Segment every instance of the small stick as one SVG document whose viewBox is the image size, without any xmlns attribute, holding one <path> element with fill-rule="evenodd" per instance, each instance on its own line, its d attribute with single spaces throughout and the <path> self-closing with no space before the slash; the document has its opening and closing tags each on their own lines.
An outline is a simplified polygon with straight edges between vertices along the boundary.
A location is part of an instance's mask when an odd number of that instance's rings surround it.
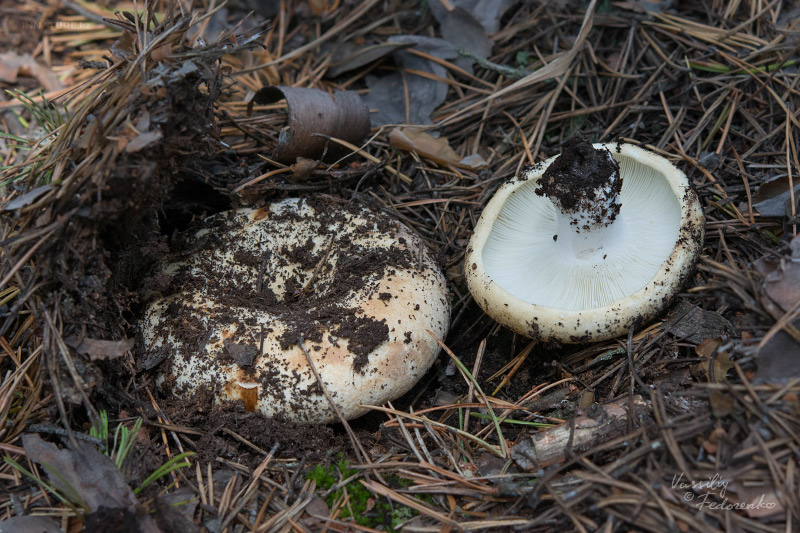
<svg viewBox="0 0 800 533">
<path fill-rule="evenodd" d="M 327 262 L 329 258 L 334 247 L 335 239 L 331 238 L 327 247 L 326 251 L 324 255 L 318 262 L 313 270 L 311 275 L 301 291 L 304 295 L 309 292 L 312 286 L 315 282 L 321 270 L 322 265 Z"/>
<path fill-rule="evenodd" d="M 345 428 L 355 451 L 362 461 L 371 464 L 372 462 L 352 429 L 338 407 L 334 402 L 321 378 L 311 357 L 304 345 L 305 340 L 302 334 L 298 339 L 297 344 L 305 355 L 310 368 L 322 391 L 337 416 Z"/>
<path fill-rule="evenodd" d="M 45 424 L 31 424 L 26 427 L 26 431 L 33 433 L 38 433 L 55 435 L 63 437 L 68 437 L 69 435 L 67 431 L 59 427 Z M 73 432 L 72 435 L 78 440 L 85 441 L 100 447 L 101 451 L 105 451 L 106 446 L 106 442 L 102 439 L 81 433 Z"/>
<path fill-rule="evenodd" d="M 479 345 L 478 350 L 472 372 L 473 376 L 477 376 L 479 371 L 486 347 L 486 338 L 484 338 Z M 475 389 L 475 383 L 470 380 L 469 385 L 467 399 L 467 403 L 472 403 L 473 401 Z M 467 408 L 464 418 L 464 429 L 468 431 L 471 411 Z"/>
<path fill-rule="evenodd" d="M 262 262 L 259 268 L 257 280 L 257 291 L 258 293 L 262 292 L 263 286 L 263 281 L 264 273 L 266 269 L 270 256 L 270 250 L 266 250 L 263 257 Z"/>
</svg>

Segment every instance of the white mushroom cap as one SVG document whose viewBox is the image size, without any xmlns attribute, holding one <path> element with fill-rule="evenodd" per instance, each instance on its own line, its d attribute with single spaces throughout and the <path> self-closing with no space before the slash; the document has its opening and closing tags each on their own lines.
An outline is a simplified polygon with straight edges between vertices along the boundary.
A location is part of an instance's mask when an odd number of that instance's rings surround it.
<svg viewBox="0 0 800 533">
<path fill-rule="evenodd" d="M 471 238 L 465 260 L 465 272 L 470 292 L 486 313 L 515 332 L 543 340 L 557 340 L 570 343 L 604 340 L 626 332 L 635 319 L 649 320 L 664 307 L 690 275 L 703 241 L 704 221 L 700 204 L 685 175 L 666 159 L 633 144 L 594 144 L 606 150 L 619 163 L 622 186 L 619 196 L 621 207 L 614 223 L 599 226 L 588 233 L 571 224 L 548 197 L 536 193 L 541 177 L 556 157 L 528 168 L 501 187 L 485 208 Z M 600 194 L 601 201 L 607 202 L 609 198 Z"/>
<path fill-rule="evenodd" d="M 300 422 L 324 423 L 338 420 L 297 343 L 300 336 L 329 393 L 345 418 L 353 418 L 367 412 L 361 405 L 379 405 L 405 394 L 431 366 L 440 349 L 428 330 L 441 339 L 447 334 L 450 310 L 445 280 L 425 245 L 406 227 L 387 216 L 358 207 L 334 205 L 317 200 L 288 199 L 259 210 L 241 209 L 212 216 L 187 244 L 193 251 L 187 259 L 166 265 L 161 274 L 172 277 L 173 294 L 150 304 L 141 327 L 147 351 L 167 354 L 158 382 L 185 398 L 203 389 L 211 390 L 218 400 L 242 400 L 247 409 Z"/>
</svg>

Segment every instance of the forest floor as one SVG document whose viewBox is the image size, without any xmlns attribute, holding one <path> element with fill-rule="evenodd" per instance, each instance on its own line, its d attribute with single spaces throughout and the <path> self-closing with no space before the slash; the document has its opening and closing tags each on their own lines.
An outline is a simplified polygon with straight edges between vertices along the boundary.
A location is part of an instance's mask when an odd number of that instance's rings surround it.
<svg viewBox="0 0 800 533">
<path fill-rule="evenodd" d="M 800 7 L 791 2 L 755 0 L 548 2 L 355 0 L 99 3 L 65 0 L 0 0 L 0 450 L 0 532 L 11 531 L 595 531 L 795 531 L 800 521 L 800 239 L 796 239 L 800 188 Z M 139 330 L 148 275 L 185 232 L 211 213 L 299 196 L 364 205 L 388 214 L 413 230 L 431 248 L 447 279 L 452 305 L 450 329 L 437 362 L 407 395 L 348 423 L 313 426 L 265 418 L 236 401 L 216 406 L 211 395 L 177 399 L 155 384 L 160 361 L 150 359 Z M 495 190 L 527 166 L 557 155 L 565 141 L 579 134 L 593 142 L 630 141 L 668 159 L 686 174 L 700 198 L 706 222 L 702 253 L 687 286 L 656 318 L 611 341 L 566 345 L 523 337 L 498 324 L 474 302 L 464 279 L 464 258 L 473 229 Z M 345 109 L 346 124 L 324 139 L 325 154 L 282 154 L 281 128 L 307 105 L 301 92 L 296 109 L 264 96 L 266 86 L 353 91 L 370 107 L 372 128 L 363 140 L 349 129 L 358 110 Z M 308 134 L 295 144 L 312 144 L 320 138 Z"/>
</svg>

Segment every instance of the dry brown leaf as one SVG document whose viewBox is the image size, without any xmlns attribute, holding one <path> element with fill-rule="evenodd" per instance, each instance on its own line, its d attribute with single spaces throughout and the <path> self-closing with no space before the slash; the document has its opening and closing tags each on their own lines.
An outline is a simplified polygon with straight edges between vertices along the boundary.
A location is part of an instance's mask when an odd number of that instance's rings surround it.
<svg viewBox="0 0 800 533">
<path fill-rule="evenodd" d="M 141 133 L 128 142 L 125 148 L 125 152 L 130 153 L 138 152 L 153 143 L 161 139 L 163 136 L 160 130 L 149 131 Z"/>
<path fill-rule="evenodd" d="M 123 475 L 112 461 L 95 450 L 91 445 L 84 443 L 80 450 L 60 449 L 53 444 L 46 442 L 34 434 L 24 434 L 22 438 L 23 447 L 31 460 L 44 466 L 52 485 L 65 494 L 74 494 L 80 497 L 90 511 L 95 511 L 102 506 L 110 508 L 124 508 L 135 507 L 138 503 L 133 493 L 127 484 Z"/>
<path fill-rule="evenodd" d="M 695 348 L 695 352 L 701 357 L 705 358 L 709 358 L 715 351 L 717 347 L 721 344 L 720 340 L 713 338 L 707 338 L 702 342 Z M 707 363 L 705 363 L 704 367 L 707 374 L 708 367 Z"/>
<path fill-rule="evenodd" d="M 773 265 L 774 269 L 769 270 L 760 263 L 756 265 L 764 276 L 763 288 L 768 296 L 785 311 L 793 309 L 800 301 L 800 237 L 795 237 L 791 243 L 791 254 L 780 259 L 779 264 Z"/>
<path fill-rule="evenodd" d="M 0 521 L 0 533 L 59 533 L 61 530 L 60 526 L 50 519 L 42 516 L 18 516 L 6 520 Z"/>
<path fill-rule="evenodd" d="M 312 172 L 316 169 L 318 162 L 315 160 L 302 157 L 298 157 L 296 163 L 292 164 L 290 167 L 292 171 L 292 179 L 295 181 L 304 181 L 310 178 Z"/>
<path fill-rule="evenodd" d="M 326 14 L 333 10 L 337 6 L 339 2 L 335 0 L 334 1 L 326 0 L 309 0 L 308 4 L 309 4 L 310 9 L 313 16 L 321 16 Z"/>
<path fill-rule="evenodd" d="M 712 358 L 702 363 L 708 377 L 709 383 L 721 383 L 727 381 L 726 377 L 727 371 L 734 367 L 734 363 L 730 360 L 728 352 L 719 352 L 713 359 L 713 368 L 711 364 Z M 734 398 L 726 391 L 715 389 L 709 389 L 709 399 L 712 409 L 713 414 L 718 417 L 721 417 L 731 413 L 734 407 Z M 709 339 L 700 345 L 705 347 L 705 351 L 712 345 L 707 343 L 713 339 Z M 713 341 L 718 344 L 707 354 L 710 355 L 720 343 L 715 338 Z M 698 354 L 702 354 L 698 345 Z"/>
<path fill-rule="evenodd" d="M 15 52 L 0 53 L 0 81 L 11 83 L 16 83 L 18 75 L 32 76 L 37 79 L 43 89 L 48 92 L 55 91 L 63 88 L 63 85 L 58 78 L 55 72 L 45 65 L 38 63 L 30 54 L 24 54 L 20 55 Z"/>
<path fill-rule="evenodd" d="M 721 344 L 720 339 L 708 338 L 695 348 L 696 353 L 701 357 L 706 358 L 700 365 L 705 372 L 709 383 L 720 383 L 726 381 L 726 373 L 735 365 L 730 361 L 728 352 L 720 352 L 712 359 L 711 357 L 716 351 Z M 724 416 L 728 414 L 733 410 L 734 404 L 733 397 L 725 391 L 714 389 L 709 389 L 709 399 L 712 409 L 713 414 L 718 417 Z"/>
<path fill-rule="evenodd" d="M 120 357 L 133 348 L 135 341 L 132 337 L 117 341 L 93 339 L 85 337 L 76 348 L 80 354 L 89 356 L 92 361 L 101 360 L 108 360 Z"/>
<path fill-rule="evenodd" d="M 462 158 L 450 146 L 446 137 L 437 138 L 417 128 L 394 128 L 389 135 L 390 145 L 395 148 L 416 153 L 420 156 L 441 165 L 475 170 L 486 166 L 485 160 L 476 154 Z"/>
</svg>

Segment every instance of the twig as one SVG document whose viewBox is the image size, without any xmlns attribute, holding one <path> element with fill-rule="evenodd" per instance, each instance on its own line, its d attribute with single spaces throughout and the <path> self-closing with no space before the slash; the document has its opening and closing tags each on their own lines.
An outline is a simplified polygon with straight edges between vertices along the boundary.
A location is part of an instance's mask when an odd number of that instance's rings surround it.
<svg viewBox="0 0 800 533">
<path fill-rule="evenodd" d="M 371 463 L 369 456 L 363 448 L 360 442 L 349 424 L 338 407 L 333 400 L 318 372 L 313 360 L 304 345 L 305 340 L 302 334 L 298 339 L 297 344 L 304 354 L 311 370 L 320 387 L 334 412 L 345 428 L 354 450 L 362 462 L 369 464 Z"/>
</svg>

